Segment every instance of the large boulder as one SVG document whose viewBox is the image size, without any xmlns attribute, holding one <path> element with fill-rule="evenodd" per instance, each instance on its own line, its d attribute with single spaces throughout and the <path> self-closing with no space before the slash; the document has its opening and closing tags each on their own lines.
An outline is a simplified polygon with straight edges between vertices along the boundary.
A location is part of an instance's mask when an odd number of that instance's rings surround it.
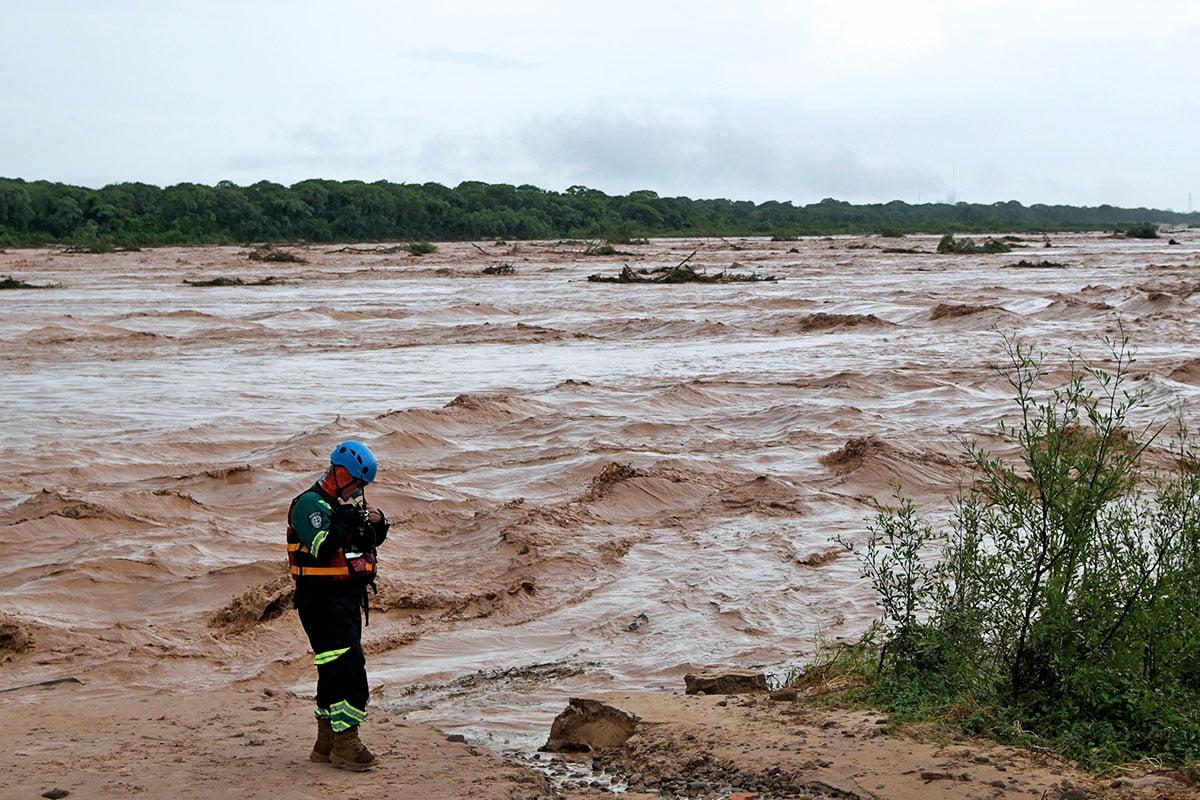
<svg viewBox="0 0 1200 800">
<path fill-rule="evenodd" d="M 730 669 L 725 671 L 684 675 L 686 694 L 711 694 L 724 695 L 763 692 L 769 691 L 766 676 L 760 671 L 744 669 Z"/>
<path fill-rule="evenodd" d="M 553 720 L 548 742 L 539 749 L 545 752 L 591 752 L 621 746 L 633 734 L 638 721 L 637 717 L 595 700 L 571 698 L 568 707 Z"/>
</svg>

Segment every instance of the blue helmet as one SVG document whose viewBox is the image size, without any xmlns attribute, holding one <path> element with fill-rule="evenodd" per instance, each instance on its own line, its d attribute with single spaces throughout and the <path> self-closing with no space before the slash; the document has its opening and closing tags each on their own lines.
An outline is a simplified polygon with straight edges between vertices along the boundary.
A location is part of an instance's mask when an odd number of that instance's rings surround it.
<svg viewBox="0 0 1200 800">
<path fill-rule="evenodd" d="M 353 440 L 347 440 L 336 447 L 331 454 L 330 461 L 331 465 L 342 466 L 355 478 L 369 484 L 375 480 L 378 466 L 376 459 L 368 447 L 363 443 Z"/>
</svg>

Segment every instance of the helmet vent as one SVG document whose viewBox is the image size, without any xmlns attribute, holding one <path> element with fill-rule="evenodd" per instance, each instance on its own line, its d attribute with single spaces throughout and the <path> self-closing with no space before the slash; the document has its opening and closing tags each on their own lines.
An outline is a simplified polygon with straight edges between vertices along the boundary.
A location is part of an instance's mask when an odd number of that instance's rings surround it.
<svg viewBox="0 0 1200 800">
<path fill-rule="evenodd" d="M 375 480 L 377 467 L 376 459 L 367 446 L 358 441 L 346 441 L 336 446 L 331 456 L 331 463 L 345 469 L 353 476 L 357 475 L 365 483 L 370 483 Z"/>
</svg>

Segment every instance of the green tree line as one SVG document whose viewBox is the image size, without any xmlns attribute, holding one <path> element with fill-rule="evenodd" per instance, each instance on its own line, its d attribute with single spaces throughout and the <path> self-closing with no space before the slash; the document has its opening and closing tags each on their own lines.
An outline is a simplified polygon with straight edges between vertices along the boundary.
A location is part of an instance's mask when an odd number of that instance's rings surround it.
<svg viewBox="0 0 1200 800">
<path fill-rule="evenodd" d="M 193 244 L 256 241 L 309 241 L 468 240 L 488 238 L 626 237 L 664 235 L 764 235 L 787 236 L 843 233 L 964 232 L 1094 230 L 1139 223 L 1200 224 L 1200 215 L 1143 208 L 1089 207 L 1035 204 L 1027 207 L 1015 201 L 991 203 L 856 204 L 830 199 L 808 205 L 660 196 L 651 190 L 614 195 L 577 185 L 560 192 L 530 186 L 467 181 L 453 188 L 434 183 L 415 184 L 311 179 L 288 186 L 262 181 L 244 187 L 224 180 L 213 186 L 186 182 L 164 187 L 140 183 L 117 183 L 94 189 L 55 182 L 0 178 L 0 245 L 27 245 L 54 242 L 118 245 Z"/>
</svg>

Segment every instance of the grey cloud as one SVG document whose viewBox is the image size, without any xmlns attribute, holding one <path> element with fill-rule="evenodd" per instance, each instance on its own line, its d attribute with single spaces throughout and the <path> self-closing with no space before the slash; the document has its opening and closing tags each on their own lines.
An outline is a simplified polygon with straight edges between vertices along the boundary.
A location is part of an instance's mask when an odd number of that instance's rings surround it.
<svg viewBox="0 0 1200 800">
<path fill-rule="evenodd" d="M 233 154 L 224 160 L 223 165 L 227 170 L 252 175 L 313 175 L 328 178 L 334 174 L 359 173 L 355 177 L 373 179 L 404 159 L 405 148 L 394 145 L 380 148 L 373 142 L 371 136 L 355 126 L 334 127 L 327 125 L 307 124 L 281 131 L 276 138 L 260 149 Z"/>
<path fill-rule="evenodd" d="M 632 116 L 602 112 L 541 120 L 527 127 L 519 137 L 526 155 L 547 171 L 578 176 L 575 182 L 609 186 L 615 189 L 658 188 L 661 193 L 678 193 L 696 196 L 719 194 L 744 198 L 810 200 L 829 195 L 848 198 L 908 197 L 941 188 L 942 179 L 926 165 L 895 160 L 869 161 L 859 149 L 837 139 L 818 140 L 807 135 L 804 119 L 787 120 L 784 125 L 756 119 L 697 122 L 659 116 Z"/>
<path fill-rule="evenodd" d="M 650 188 L 664 195 L 812 202 L 828 196 L 858 202 L 947 200 L 996 201 L 1152 204 L 1136 172 L 1105 164 L 1072 139 L 1042 141 L 1038 129 L 1023 130 L 965 105 L 958 118 L 870 107 L 847 109 L 790 108 L 774 104 L 737 103 L 715 104 L 702 116 L 613 98 L 602 106 L 570 113 L 542 114 L 491 126 L 457 127 L 432 118 L 375 120 L 372 126 L 344 120 L 297 126 L 223 162 L 236 179 L 253 180 L 267 176 L 284 182 L 315 176 L 456 184 L 465 179 L 531 184 L 556 190 L 579 183 L 613 193 Z"/>
<path fill-rule="evenodd" d="M 535 184 L 560 189 L 573 184 L 584 184 L 617 194 L 648 187 L 662 194 L 810 201 L 826 196 L 874 201 L 882 196 L 913 199 L 922 192 L 926 200 L 946 190 L 942 177 L 925 165 L 885 160 L 873 161 L 843 141 L 822 141 L 805 135 L 803 120 L 792 120 L 789 128 L 772 131 L 753 119 L 686 121 L 666 115 L 599 111 L 543 117 L 514 128 L 472 133 L 432 134 L 416 141 L 397 142 L 384 135 L 368 136 L 359 131 L 300 126 L 284 134 L 278 144 L 227 158 L 224 167 L 239 174 L 350 175 L 368 180 L 383 177 L 404 181 L 436 180 L 450 184 L 473 179 Z"/>
<path fill-rule="evenodd" d="M 1200 61 L 1191 56 L 1200 33 L 1200 3 L 1153 0 L 1137 15 L 1116 0 L 999 3 L 994 0 L 863 0 L 856 9 L 817 2 L 755 1 L 732 10 L 717 4 L 557 4 L 539 0 L 479 5 L 466 15 L 457 4 L 225 2 L 216 5 L 52 2 L 21 5 L 0 30 L 0 71 L 13 77 L 0 85 L 0 174 L 96 184 L 119 180 L 296 180 L 312 176 L 423 181 L 493 180 L 561 188 L 581 182 L 613 193 L 646 187 L 666 194 L 808 201 L 831 195 L 858 201 L 946 198 L 955 167 L 959 199 L 1184 206 L 1188 192 L 1200 192 L 1200 162 L 1190 157 L 1200 108 Z M 277 31 L 303 59 L 263 59 L 258 37 L 265 26 Z"/>
</svg>

